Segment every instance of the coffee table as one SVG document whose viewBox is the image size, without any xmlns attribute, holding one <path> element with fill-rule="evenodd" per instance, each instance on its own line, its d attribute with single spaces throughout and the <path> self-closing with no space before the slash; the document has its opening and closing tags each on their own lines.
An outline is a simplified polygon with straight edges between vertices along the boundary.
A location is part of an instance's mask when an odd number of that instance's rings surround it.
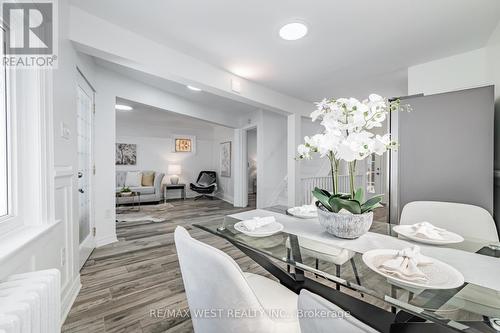
<svg viewBox="0 0 500 333">
<path fill-rule="evenodd" d="M 119 209 L 125 211 L 133 211 L 137 212 L 140 211 L 141 205 L 141 196 L 140 192 L 127 192 L 132 194 L 125 195 L 121 192 L 117 192 L 116 194 L 116 198 L 130 198 L 130 200 L 125 200 L 125 202 L 123 202 L 119 203 L 117 199 L 116 203 L 116 207 L 117 211 Z M 131 205 L 126 207 L 129 209 L 125 209 L 125 204 L 126 205 Z"/>
</svg>

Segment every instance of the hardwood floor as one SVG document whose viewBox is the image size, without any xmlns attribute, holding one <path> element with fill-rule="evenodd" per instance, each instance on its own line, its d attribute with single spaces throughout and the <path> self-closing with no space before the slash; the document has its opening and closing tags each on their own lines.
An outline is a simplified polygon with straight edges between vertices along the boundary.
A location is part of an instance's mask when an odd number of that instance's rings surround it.
<svg viewBox="0 0 500 333">
<path fill-rule="evenodd" d="M 63 326 L 63 332 L 80 333 L 123 332 L 166 332 L 171 333 L 192 332 L 191 320 L 187 317 L 156 317 L 150 314 L 155 310 L 179 310 L 188 309 L 177 259 L 173 236 L 176 226 L 181 225 L 187 228 L 193 237 L 222 250 L 234 258 L 243 270 L 271 277 L 266 271 L 229 243 L 218 237 L 190 226 L 194 223 L 220 219 L 224 216 L 253 208 L 235 208 L 222 200 L 180 200 L 169 202 L 174 206 L 165 214 L 166 222 L 151 222 L 145 221 L 123 222 L 117 223 L 117 234 L 119 242 L 95 249 L 81 271 L 82 288 Z M 342 267 L 342 276 L 346 277 L 353 274 L 349 264 Z M 333 265 L 320 262 L 321 269 L 334 269 Z M 358 293 L 342 289 L 358 298 Z M 255 205 L 255 197 L 249 199 L 251 205 Z M 323 283 L 333 285 L 322 278 Z M 375 300 L 371 303 L 383 305 Z M 361 269 L 360 276 L 364 275 Z"/>
<path fill-rule="evenodd" d="M 168 213 L 166 222 L 121 222 L 116 225 L 119 242 L 96 249 L 82 269 L 81 274 L 82 288 L 63 326 L 63 332 L 87 332 L 91 333 L 108 332 L 192 332 L 192 327 L 189 318 L 154 318 L 149 312 L 156 309 L 186 309 L 187 305 L 173 240 L 173 232 L 178 225 L 185 226 L 193 237 L 223 250 L 233 257 L 244 270 L 266 275 L 263 269 L 230 244 L 217 237 L 189 226 L 193 223 L 222 218 L 222 216 L 254 208 L 235 208 L 222 200 L 172 201 L 173 209 Z"/>
</svg>

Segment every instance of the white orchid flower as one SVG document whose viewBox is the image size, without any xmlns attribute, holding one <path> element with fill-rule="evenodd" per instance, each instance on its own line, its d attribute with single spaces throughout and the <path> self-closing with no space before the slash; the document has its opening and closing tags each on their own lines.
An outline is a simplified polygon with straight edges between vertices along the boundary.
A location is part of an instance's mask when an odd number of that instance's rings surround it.
<svg viewBox="0 0 500 333">
<path fill-rule="evenodd" d="M 317 134 L 311 137 L 306 136 L 304 139 L 305 143 L 310 146 L 314 148 L 317 148 L 321 139 L 321 137 L 324 135 L 322 134 Z"/>
<path fill-rule="evenodd" d="M 376 94 L 370 94 L 369 96 L 369 100 L 372 102 L 376 102 L 383 101 L 383 99 L 380 95 Z"/>
<path fill-rule="evenodd" d="M 329 113 L 324 115 L 321 125 L 326 128 L 326 132 L 333 132 L 338 133 L 338 135 L 342 134 L 339 132 L 343 129 L 341 126 L 342 123 L 339 120 L 339 116 L 338 112 L 331 112 Z"/>
<path fill-rule="evenodd" d="M 392 146 L 392 142 L 390 136 L 390 134 L 385 134 L 384 136 L 376 135 L 374 142 L 374 152 L 378 155 L 382 155 Z"/>
<path fill-rule="evenodd" d="M 328 133 L 322 134 L 322 135 L 318 137 L 318 146 L 317 144 L 318 152 L 322 158 L 323 157 L 331 153 L 336 151 L 338 145 L 342 139 L 342 136 L 336 135 L 338 134 L 334 132 L 330 132 Z"/>
<path fill-rule="evenodd" d="M 300 157 L 306 159 L 311 159 L 311 157 L 310 152 L 311 154 L 311 149 L 303 144 L 302 144 L 298 146 L 297 150 Z"/>
<path fill-rule="evenodd" d="M 342 160 L 349 162 L 355 161 L 358 153 L 357 148 L 357 147 L 347 140 L 344 140 L 338 145 L 336 153 L 336 158 Z"/>
</svg>

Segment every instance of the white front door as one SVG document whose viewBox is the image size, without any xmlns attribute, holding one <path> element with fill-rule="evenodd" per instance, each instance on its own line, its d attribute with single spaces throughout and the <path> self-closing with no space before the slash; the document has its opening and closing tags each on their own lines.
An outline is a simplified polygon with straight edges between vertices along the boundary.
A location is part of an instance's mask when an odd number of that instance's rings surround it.
<svg viewBox="0 0 500 333">
<path fill-rule="evenodd" d="M 383 203 L 387 203 L 387 196 L 385 183 L 386 181 L 386 173 L 385 156 L 387 155 L 380 156 L 376 154 L 372 154 L 367 158 L 366 187 L 365 191 L 367 198 L 372 197 L 376 195 L 384 194 L 384 198 L 382 200 Z"/>
<path fill-rule="evenodd" d="M 95 233 L 93 213 L 93 195 L 92 191 L 93 169 L 93 129 L 94 91 L 80 74 L 77 87 L 77 121 L 78 131 L 77 135 L 78 139 L 78 191 L 79 213 L 79 236 L 80 268 L 82 267 L 95 247 Z"/>
</svg>

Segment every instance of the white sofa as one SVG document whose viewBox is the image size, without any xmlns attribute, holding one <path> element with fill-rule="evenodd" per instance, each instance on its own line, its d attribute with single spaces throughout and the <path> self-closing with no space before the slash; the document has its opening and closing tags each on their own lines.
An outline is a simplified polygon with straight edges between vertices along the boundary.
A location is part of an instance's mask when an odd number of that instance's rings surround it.
<svg viewBox="0 0 500 333">
<path fill-rule="evenodd" d="M 140 193 L 140 199 L 141 203 L 150 202 L 159 202 L 163 199 L 162 182 L 165 173 L 158 172 L 154 172 L 154 177 L 153 186 L 147 186 L 129 187 L 131 191 Z M 116 171 L 116 193 L 120 192 L 125 185 L 126 175 L 128 171 Z M 132 203 L 139 199 L 136 197 L 116 197 L 117 204 L 121 204 Z M 152 172 L 144 170 L 143 172 Z"/>
</svg>

